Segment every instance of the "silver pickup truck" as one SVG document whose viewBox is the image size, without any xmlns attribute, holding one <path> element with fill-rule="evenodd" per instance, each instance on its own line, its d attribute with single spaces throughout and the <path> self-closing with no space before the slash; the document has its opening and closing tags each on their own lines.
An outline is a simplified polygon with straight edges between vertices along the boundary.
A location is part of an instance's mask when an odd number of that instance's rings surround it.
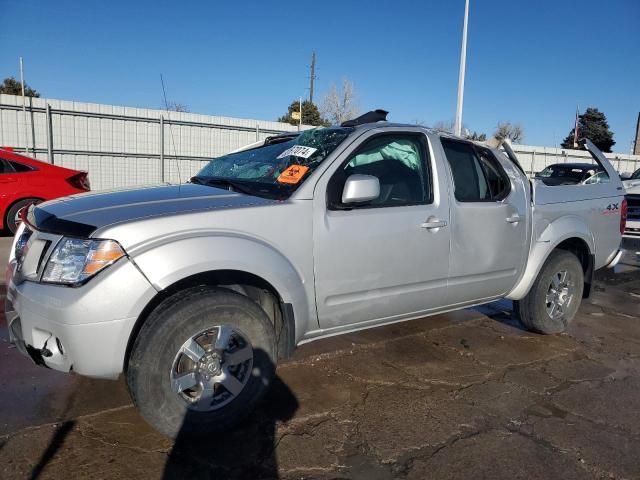
<svg viewBox="0 0 640 480">
<path fill-rule="evenodd" d="M 527 177 L 507 144 L 500 150 L 419 126 L 387 123 L 384 111 L 375 111 L 340 126 L 280 135 L 211 161 L 189 183 L 79 195 L 41 204 L 28 210 L 16 235 L 6 275 L 7 287 L 6 315 L 12 342 L 35 362 L 57 370 L 104 378 L 117 378 L 123 371 L 134 403 L 147 421 L 166 435 L 175 436 L 178 431 L 207 432 L 229 428 L 253 406 L 273 377 L 277 360 L 289 356 L 297 345 L 324 337 L 472 306 L 503 298 L 511 299 L 525 327 L 540 333 L 561 333 L 573 318 L 583 297 L 588 296 L 594 270 L 617 263 L 625 216 L 623 184 L 608 161 L 588 139 L 584 145 L 609 178 L 598 184 L 551 186 Z"/>
</svg>

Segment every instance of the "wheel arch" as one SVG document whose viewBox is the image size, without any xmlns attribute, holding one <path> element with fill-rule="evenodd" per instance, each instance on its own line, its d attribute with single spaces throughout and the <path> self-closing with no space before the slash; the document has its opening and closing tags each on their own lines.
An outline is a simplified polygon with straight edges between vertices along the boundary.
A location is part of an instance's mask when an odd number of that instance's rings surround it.
<svg viewBox="0 0 640 480">
<path fill-rule="evenodd" d="M 0 228 L 8 228 L 8 215 L 10 210 L 18 203 L 22 201 L 29 200 L 34 200 L 40 202 L 46 201 L 46 199 L 41 197 L 36 196 L 32 196 L 26 195 L 28 196 L 22 196 L 12 201 L 11 203 L 7 204 L 6 208 L 2 214 L 0 221 Z"/>
<path fill-rule="evenodd" d="M 577 256 L 583 268 L 585 285 L 582 298 L 587 298 L 590 293 L 593 277 L 595 258 L 595 242 L 592 234 L 585 223 L 577 217 L 571 216 L 562 218 L 553 222 L 534 240 L 529 253 L 529 258 L 525 272 L 518 283 L 506 297 L 513 300 L 519 300 L 527 295 L 545 262 L 553 251 L 558 249 L 568 251 Z"/>
<path fill-rule="evenodd" d="M 125 352 L 123 370 L 126 371 L 131 352 L 136 339 L 142 327 L 149 316 L 164 300 L 184 290 L 199 286 L 214 286 L 227 289 L 247 297 L 254 301 L 262 308 L 273 323 L 276 335 L 279 358 L 288 358 L 295 348 L 295 338 L 296 330 L 294 312 L 292 305 L 284 301 L 280 294 L 272 284 L 260 276 L 248 272 L 237 270 L 215 270 L 197 273 L 177 281 L 159 292 L 146 305 L 137 319 L 129 336 Z"/>
</svg>

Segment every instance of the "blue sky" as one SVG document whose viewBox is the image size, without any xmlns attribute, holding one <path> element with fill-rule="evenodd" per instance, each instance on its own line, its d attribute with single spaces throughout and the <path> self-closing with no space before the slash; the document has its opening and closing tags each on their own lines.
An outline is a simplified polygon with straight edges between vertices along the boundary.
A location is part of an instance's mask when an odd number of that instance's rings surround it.
<svg viewBox="0 0 640 480">
<path fill-rule="evenodd" d="M 307 94 L 311 50 L 317 51 L 317 98 L 321 98 L 331 84 L 347 77 L 355 83 L 362 109 L 386 108 L 392 120 L 430 124 L 454 118 L 464 0 L 380 1 L 220 1 L 184 2 L 152 0 L 70 1 L 0 0 L 0 77 L 18 74 L 18 56 L 24 56 L 27 82 L 47 97 L 90 102 L 157 108 L 163 104 L 159 75 L 163 72 L 169 99 L 187 105 L 192 112 L 250 118 L 276 119 L 293 99 Z M 606 114 L 617 141 L 613 151 L 628 153 L 640 107 L 640 0 L 471 0 L 464 122 L 470 129 L 491 134 L 497 122 L 509 120 L 523 124 L 526 144 L 557 146 L 573 126 L 575 107 L 596 106 Z"/>
</svg>

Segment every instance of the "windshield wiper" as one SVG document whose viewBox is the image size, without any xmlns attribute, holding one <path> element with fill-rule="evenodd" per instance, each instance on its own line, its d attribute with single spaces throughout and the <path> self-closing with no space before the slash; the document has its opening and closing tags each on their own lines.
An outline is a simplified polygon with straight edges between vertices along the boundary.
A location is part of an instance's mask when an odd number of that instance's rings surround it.
<svg viewBox="0 0 640 480">
<path fill-rule="evenodd" d="M 218 186 L 227 187 L 228 190 L 243 193 L 249 195 L 256 196 L 256 192 L 252 188 L 245 184 L 223 177 L 201 177 L 195 176 L 190 179 L 191 183 L 215 187 Z"/>
</svg>

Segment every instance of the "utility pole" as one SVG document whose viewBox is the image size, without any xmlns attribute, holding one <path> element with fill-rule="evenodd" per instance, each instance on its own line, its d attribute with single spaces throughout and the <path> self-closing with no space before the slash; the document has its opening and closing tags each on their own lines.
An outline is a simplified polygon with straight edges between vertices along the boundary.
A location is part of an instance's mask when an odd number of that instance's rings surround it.
<svg viewBox="0 0 640 480">
<path fill-rule="evenodd" d="M 313 103 L 314 88 L 315 76 L 315 67 L 316 57 L 315 50 L 312 54 L 312 58 L 310 68 L 310 88 L 309 99 L 310 103 Z"/>
<path fill-rule="evenodd" d="M 634 143 L 633 154 L 638 155 L 640 155 L 640 111 L 638 114 L 638 118 Z"/>
<path fill-rule="evenodd" d="M 464 86 L 466 62 L 467 34 L 469 6 L 469 0 L 465 0 L 465 9 L 463 27 L 462 44 L 460 62 L 459 79 L 457 99 L 457 107 L 456 111 L 454 133 L 459 136 L 461 135 L 462 127 L 462 115 L 464 91 Z"/>
</svg>

